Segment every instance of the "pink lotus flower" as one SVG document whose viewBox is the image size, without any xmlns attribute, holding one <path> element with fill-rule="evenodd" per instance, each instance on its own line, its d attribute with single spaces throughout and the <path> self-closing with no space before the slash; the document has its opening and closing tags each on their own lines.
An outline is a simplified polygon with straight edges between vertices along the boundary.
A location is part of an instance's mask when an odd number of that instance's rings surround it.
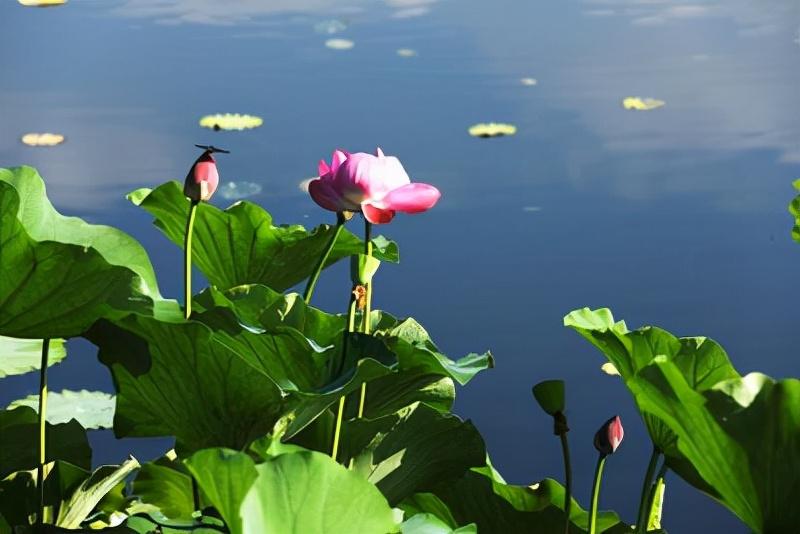
<svg viewBox="0 0 800 534">
<path fill-rule="evenodd" d="M 614 416 L 607 421 L 596 433 L 594 439 L 594 447 L 603 455 L 609 455 L 614 453 L 623 440 L 624 434 L 624 430 L 619 416 Z"/>
<path fill-rule="evenodd" d="M 396 212 L 417 213 L 425 211 L 433 207 L 441 196 L 439 190 L 432 185 L 421 183 L 412 183 L 397 157 L 386 156 L 379 147 L 375 155 L 364 153 L 351 154 L 337 149 L 333 154 L 330 166 L 324 161 L 319 162 L 319 177 L 309 183 L 309 192 L 315 202 L 326 209 L 337 212 L 347 211 L 362 212 L 369 223 L 380 224 L 391 222 Z"/>
<path fill-rule="evenodd" d="M 217 189 L 219 182 L 219 176 L 215 159 L 212 153 L 228 153 L 228 151 L 211 146 L 195 145 L 199 148 L 203 148 L 204 152 L 197 158 L 186 177 L 184 184 L 184 194 L 195 203 L 202 201 L 208 201 Z"/>
</svg>

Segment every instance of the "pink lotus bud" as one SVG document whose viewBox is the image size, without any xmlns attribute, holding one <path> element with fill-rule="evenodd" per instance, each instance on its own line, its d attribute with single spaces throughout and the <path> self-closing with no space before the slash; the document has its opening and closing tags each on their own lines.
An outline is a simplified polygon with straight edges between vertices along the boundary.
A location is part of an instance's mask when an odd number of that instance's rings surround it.
<svg viewBox="0 0 800 534">
<path fill-rule="evenodd" d="M 212 196 L 216 190 L 219 184 L 219 177 L 215 159 L 212 154 L 216 152 L 228 153 L 228 151 L 209 146 L 195 145 L 205 150 L 201 156 L 195 161 L 185 180 L 184 187 L 184 195 L 189 198 L 192 202 L 208 201 Z"/>
<path fill-rule="evenodd" d="M 309 183 L 309 192 L 315 202 L 325 209 L 338 212 L 347 211 L 360 211 L 369 222 L 379 224 L 390 222 L 397 211 L 408 213 L 416 213 L 425 211 L 433 207 L 441 196 L 439 190 L 432 185 L 421 183 L 412 183 L 397 157 L 387 156 L 378 148 L 375 155 L 364 153 L 351 154 L 341 150 L 334 151 L 330 166 L 322 160 L 319 164 L 319 177 Z"/>
<path fill-rule="evenodd" d="M 624 430 L 619 416 L 614 416 L 604 423 L 602 427 L 596 433 L 594 439 L 594 447 L 603 455 L 609 455 L 614 453 L 623 440 L 624 434 Z"/>
</svg>

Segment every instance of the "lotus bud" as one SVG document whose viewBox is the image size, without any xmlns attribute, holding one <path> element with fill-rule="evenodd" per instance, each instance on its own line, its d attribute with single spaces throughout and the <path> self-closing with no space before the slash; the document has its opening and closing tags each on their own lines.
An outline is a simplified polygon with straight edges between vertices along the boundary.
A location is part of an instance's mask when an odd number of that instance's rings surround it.
<svg viewBox="0 0 800 534">
<path fill-rule="evenodd" d="M 542 409 L 549 415 L 554 416 L 558 413 L 563 413 L 565 408 L 565 385 L 563 380 L 546 380 L 537 384 L 532 388 L 533 396 Z"/>
<path fill-rule="evenodd" d="M 186 177 L 184 184 L 184 195 L 190 199 L 193 203 L 197 203 L 210 200 L 219 185 L 219 176 L 215 160 L 213 156 L 214 153 L 228 153 L 228 151 L 211 146 L 195 145 L 199 148 L 203 148 L 204 152 L 195 161 Z"/>
<path fill-rule="evenodd" d="M 595 435 L 594 440 L 594 446 L 601 455 L 608 455 L 613 454 L 622 442 L 624 435 L 624 430 L 619 416 L 617 415 L 605 422 Z"/>
</svg>

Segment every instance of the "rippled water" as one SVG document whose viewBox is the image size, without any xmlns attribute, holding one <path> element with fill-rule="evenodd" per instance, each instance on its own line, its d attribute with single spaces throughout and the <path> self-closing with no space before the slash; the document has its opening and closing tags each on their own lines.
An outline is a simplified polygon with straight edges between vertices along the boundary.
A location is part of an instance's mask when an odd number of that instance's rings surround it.
<svg viewBox="0 0 800 534">
<path fill-rule="evenodd" d="M 261 186 L 255 197 L 281 222 L 330 223 L 333 217 L 315 207 L 298 186 L 335 147 L 367 151 L 378 146 L 401 158 L 413 179 L 437 184 L 445 194 L 438 208 L 425 215 L 398 218 L 382 231 L 401 242 L 402 264 L 384 268 L 376 281 L 376 305 L 418 318 L 451 355 L 492 348 L 498 365 L 458 393 L 457 412 L 474 420 L 486 438 L 494 462 L 507 479 L 520 484 L 561 474 L 558 444 L 530 397 L 530 385 L 544 378 L 567 378 L 578 497 L 587 502 L 594 457 L 590 439 L 597 425 L 618 411 L 626 424 L 626 441 L 609 466 L 602 504 L 632 519 L 650 447 L 625 388 L 598 370 L 603 360 L 591 346 L 561 326 L 561 317 L 574 308 L 609 306 L 632 327 L 654 323 L 681 335 L 708 335 L 722 343 L 741 372 L 760 370 L 776 376 L 798 375 L 797 288 L 800 248 L 789 239 L 790 182 L 800 176 L 800 5 L 795 0 L 674 2 L 667 0 L 586 0 L 571 2 L 388 0 L 384 2 L 316 0 L 249 1 L 245 0 L 73 0 L 63 7 L 31 10 L 9 0 L 0 4 L 0 166 L 37 165 L 45 178 L 53 201 L 62 211 L 124 228 L 143 241 L 154 257 L 164 294 L 180 295 L 180 255 L 122 195 L 132 189 L 182 177 L 197 154 L 194 143 L 213 144 L 232 150 L 220 159 L 221 179 Z M 668 483 L 664 526 L 677 533 L 745 532 L 729 512 L 672 478 Z M 68 361 L 52 369 L 52 388 L 112 387 L 90 344 L 76 341 Z M 132 450 L 142 459 L 162 453 L 164 441 L 114 440 L 106 433 L 93 433 L 97 462 L 117 461 Z M 216 132 L 196 126 L 201 115 L 232 112 L 264 117 L 263 127 L 244 132 Z M 341 267 L 324 275 L 317 302 L 331 311 L 343 308 L 346 274 Z M 509 122 L 519 127 L 515 136 L 489 139 L 469 137 L 467 127 L 479 122 Z M 35 391 L 35 376 L 3 380 L 0 404 Z M 19 141 L 28 131 L 65 134 L 66 142 L 53 148 L 30 148 Z M 630 96 L 665 100 L 666 106 L 650 111 L 625 111 L 621 99 Z M 330 46 L 332 38 L 354 46 Z"/>
</svg>

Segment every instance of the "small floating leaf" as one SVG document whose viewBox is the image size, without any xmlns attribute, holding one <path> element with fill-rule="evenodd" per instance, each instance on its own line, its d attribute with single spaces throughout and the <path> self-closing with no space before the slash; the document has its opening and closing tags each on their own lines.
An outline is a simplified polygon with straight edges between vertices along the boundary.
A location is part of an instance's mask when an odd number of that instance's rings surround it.
<svg viewBox="0 0 800 534">
<path fill-rule="evenodd" d="M 314 25 L 315 32 L 322 34 L 334 34 L 343 31 L 347 28 L 347 24 L 339 19 L 331 19 L 329 20 L 324 20 L 319 22 Z"/>
<path fill-rule="evenodd" d="M 21 141 L 28 146 L 53 146 L 58 145 L 64 142 L 65 138 L 63 135 L 50 133 L 28 133 L 22 136 Z"/>
<path fill-rule="evenodd" d="M 239 200 L 259 194 L 262 190 L 261 185 L 250 182 L 243 181 L 241 182 L 227 182 L 219 187 L 219 194 L 224 198 L 228 200 Z"/>
<path fill-rule="evenodd" d="M 396 51 L 396 52 L 398 56 L 403 57 L 413 57 L 418 55 L 417 51 L 409 48 L 401 48 Z"/>
<path fill-rule="evenodd" d="M 516 133 L 517 127 L 511 124 L 499 123 L 481 123 L 471 126 L 468 131 L 470 135 L 476 137 L 481 137 L 485 138 L 512 135 Z"/>
<path fill-rule="evenodd" d="M 217 131 L 222 130 L 240 130 L 251 129 L 259 127 L 263 124 L 263 118 L 256 116 L 236 113 L 236 114 L 227 113 L 223 114 L 208 115 L 201 118 L 198 124 L 202 127 L 209 128 Z"/>
<path fill-rule="evenodd" d="M 346 39 L 334 38 L 336 39 L 330 39 L 325 42 L 325 46 L 332 49 L 337 50 L 347 50 L 353 48 L 355 43 L 353 41 Z"/>
<path fill-rule="evenodd" d="M 64 390 L 60 392 L 50 392 L 48 396 L 48 406 L 46 412 L 46 418 L 49 423 L 54 424 L 66 423 L 75 418 L 85 429 L 112 428 L 115 409 L 115 397 L 104 392 L 83 390 L 77 391 Z M 30 395 L 24 398 L 13 401 L 6 409 L 14 409 L 24 405 L 38 411 L 39 395 Z"/>
<path fill-rule="evenodd" d="M 622 103 L 624 108 L 628 110 L 648 111 L 659 108 L 665 105 L 665 101 L 652 98 L 630 97 L 624 98 Z"/>
<path fill-rule="evenodd" d="M 21 5 L 29 7 L 52 7 L 66 4 L 68 0 L 17 0 Z"/>
<path fill-rule="evenodd" d="M 538 84 L 538 82 L 535 78 L 525 77 L 520 79 L 520 83 L 525 86 L 534 86 Z"/>
</svg>

